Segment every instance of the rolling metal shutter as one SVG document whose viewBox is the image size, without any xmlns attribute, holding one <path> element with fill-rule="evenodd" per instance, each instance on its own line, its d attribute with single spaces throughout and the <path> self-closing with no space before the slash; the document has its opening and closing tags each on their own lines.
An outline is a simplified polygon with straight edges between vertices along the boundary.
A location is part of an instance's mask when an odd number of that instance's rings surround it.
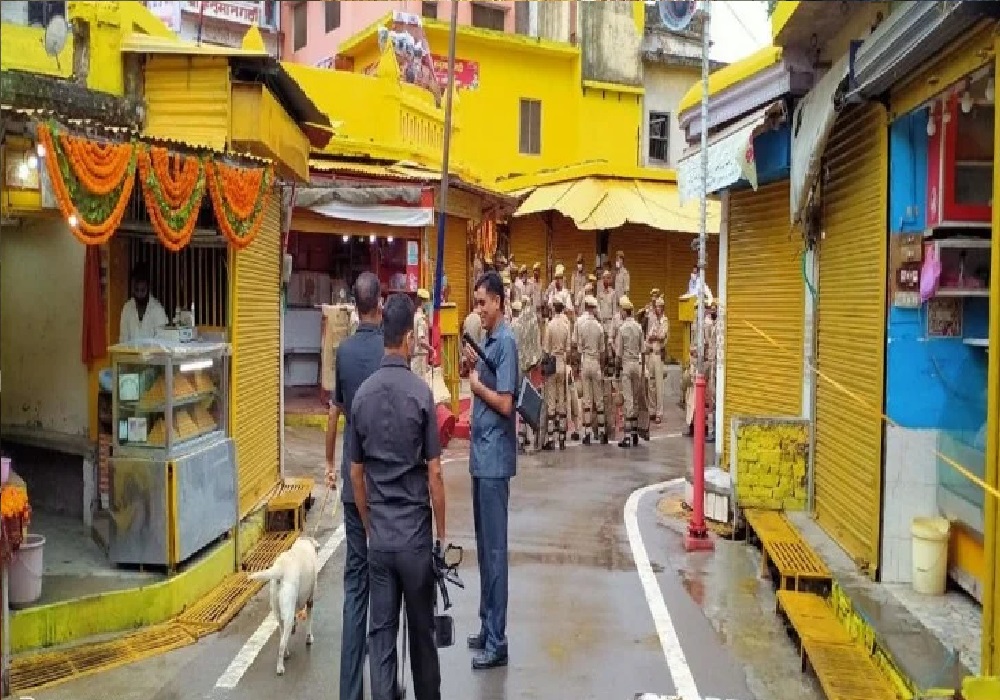
<svg viewBox="0 0 1000 700">
<path fill-rule="evenodd" d="M 816 392 L 815 508 L 818 522 L 853 558 L 858 566 L 874 579 L 879 565 L 883 434 L 881 416 L 884 398 L 884 361 L 886 310 L 888 137 L 885 107 L 873 103 L 846 110 L 838 119 L 824 155 L 823 216 L 825 235 L 819 250 L 819 284 L 817 365 L 819 370 L 864 402 L 864 406 L 820 376 Z"/>
<path fill-rule="evenodd" d="M 543 282 L 547 279 L 546 270 L 546 253 L 547 227 L 541 214 L 533 214 L 528 216 L 513 218 L 511 226 L 511 232 L 510 251 L 518 265 L 526 265 L 530 275 L 534 262 L 542 263 L 542 278 Z"/>
<path fill-rule="evenodd" d="M 684 349 L 683 330 L 678 317 L 679 297 L 686 292 L 690 273 L 697 262 L 697 252 L 690 247 L 695 237 L 685 234 L 655 230 L 644 226 L 626 225 L 612 232 L 609 241 L 609 255 L 613 258 L 619 249 L 625 253 L 625 263 L 630 275 L 630 298 L 639 310 L 648 303 L 650 290 L 655 287 L 660 289 L 665 301 L 665 314 L 670 324 L 667 348 L 669 357 L 679 361 Z M 706 279 L 713 292 L 717 289 L 718 269 L 718 239 L 712 236 L 708 241 L 707 254 Z"/>
<path fill-rule="evenodd" d="M 553 226 L 551 242 L 551 269 L 553 273 L 557 264 L 562 263 L 565 268 L 565 284 L 569 285 L 575 268 L 577 254 L 584 254 L 584 268 L 586 272 L 592 269 L 596 258 L 598 231 L 581 231 L 576 228 L 574 222 L 558 213 L 553 212 L 549 215 Z"/>
<path fill-rule="evenodd" d="M 723 457 L 720 463 L 728 468 L 731 418 L 738 416 L 801 416 L 804 370 L 804 346 L 805 286 L 801 263 L 803 244 L 799 229 L 789 227 L 789 184 L 788 180 L 752 190 L 731 193 L 729 213 L 726 321 Z M 750 322 L 777 342 L 787 352 L 781 352 L 743 322 Z"/>
<path fill-rule="evenodd" d="M 231 253 L 234 272 L 233 293 L 232 430 L 237 449 L 239 492 L 239 508 L 241 517 L 249 513 L 280 480 L 279 443 L 279 377 L 281 369 L 279 353 L 281 202 L 280 190 L 274 189 L 258 237 L 243 251 Z"/>
<path fill-rule="evenodd" d="M 474 280 L 470 279 L 472 272 L 468 249 L 468 219 L 448 215 L 445 226 L 444 272 L 450 285 L 450 301 L 456 304 L 459 321 L 461 322 L 469 312 L 471 293 L 470 287 Z M 429 233 L 430 251 L 430 273 L 432 286 L 437 254 L 437 233 L 436 227 Z"/>
</svg>

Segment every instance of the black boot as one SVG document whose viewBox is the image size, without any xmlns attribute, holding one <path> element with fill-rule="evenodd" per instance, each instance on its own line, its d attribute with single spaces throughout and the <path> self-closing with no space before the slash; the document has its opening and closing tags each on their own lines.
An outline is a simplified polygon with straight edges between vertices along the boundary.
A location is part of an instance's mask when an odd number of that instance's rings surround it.
<svg viewBox="0 0 1000 700">
<path fill-rule="evenodd" d="M 559 450 L 562 451 L 566 449 L 566 433 L 560 433 L 558 442 Z"/>
<path fill-rule="evenodd" d="M 633 430 L 631 437 L 632 439 L 632 445 L 634 446 L 638 446 L 639 442 L 639 437 L 637 431 Z"/>
<path fill-rule="evenodd" d="M 618 444 L 619 447 L 624 448 L 629 448 L 633 445 L 626 434 Z"/>
<path fill-rule="evenodd" d="M 600 434 L 600 441 L 602 445 L 607 445 L 609 441 L 608 436 L 606 429 L 601 429 Z"/>
<path fill-rule="evenodd" d="M 553 440 L 547 440 L 543 445 L 541 449 L 544 451 L 553 451 L 555 448 Z"/>
<path fill-rule="evenodd" d="M 584 435 L 582 442 L 583 445 L 587 446 L 591 445 L 591 435 L 589 431 Z"/>
<path fill-rule="evenodd" d="M 650 439 L 650 432 L 648 428 L 643 430 L 640 433 L 643 440 L 648 442 Z"/>
</svg>

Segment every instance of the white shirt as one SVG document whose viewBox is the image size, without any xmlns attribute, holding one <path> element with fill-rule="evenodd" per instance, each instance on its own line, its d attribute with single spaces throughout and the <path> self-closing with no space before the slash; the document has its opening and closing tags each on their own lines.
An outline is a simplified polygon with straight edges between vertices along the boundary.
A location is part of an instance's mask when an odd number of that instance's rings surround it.
<svg viewBox="0 0 1000 700">
<path fill-rule="evenodd" d="M 145 312 L 141 320 L 139 318 L 135 298 L 130 298 L 122 308 L 120 324 L 120 334 L 119 343 L 125 343 L 139 340 L 152 339 L 155 335 L 157 330 L 169 325 L 169 320 L 162 305 L 153 297 L 149 295 Z"/>
</svg>

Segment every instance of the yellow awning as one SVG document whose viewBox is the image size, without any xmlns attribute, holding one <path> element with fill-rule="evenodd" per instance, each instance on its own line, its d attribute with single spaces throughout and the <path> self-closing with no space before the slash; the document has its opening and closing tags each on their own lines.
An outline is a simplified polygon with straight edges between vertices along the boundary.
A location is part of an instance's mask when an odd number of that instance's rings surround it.
<svg viewBox="0 0 1000 700">
<path fill-rule="evenodd" d="M 724 67 L 713 73 L 709 76 L 709 97 L 715 95 L 777 64 L 781 61 L 783 53 L 781 47 L 769 46 L 761 49 L 747 57 Z M 700 78 L 684 95 L 678 105 L 678 113 L 682 113 L 699 105 L 702 98 L 702 82 Z"/>
<path fill-rule="evenodd" d="M 536 187 L 514 214 L 520 216 L 550 211 L 556 211 L 573 220 L 578 230 L 608 230 L 617 228 L 627 223 L 645 225 L 658 230 L 697 234 L 700 229 L 700 203 L 690 202 L 681 206 L 677 183 L 593 178 L 583 179 Z M 720 203 L 710 200 L 708 204 L 707 231 L 712 234 L 718 234 L 720 223 Z"/>
<path fill-rule="evenodd" d="M 122 41 L 120 50 L 124 53 L 201 56 L 214 57 L 271 58 L 267 51 L 206 44 L 198 44 L 177 39 L 171 39 L 136 33 L 131 33 Z"/>
</svg>

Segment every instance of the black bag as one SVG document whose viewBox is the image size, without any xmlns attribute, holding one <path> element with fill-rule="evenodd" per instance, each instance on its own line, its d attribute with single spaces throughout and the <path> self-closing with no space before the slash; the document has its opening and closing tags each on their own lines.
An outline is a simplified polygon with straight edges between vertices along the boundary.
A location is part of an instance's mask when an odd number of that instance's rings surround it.
<svg viewBox="0 0 1000 700">
<path fill-rule="evenodd" d="M 540 394 L 527 377 L 523 377 L 521 381 L 520 391 L 517 397 L 516 406 L 517 412 L 524 422 L 536 431 L 539 429 L 544 403 Z"/>
<path fill-rule="evenodd" d="M 550 354 L 546 354 L 541 361 L 541 375 L 546 378 L 554 375 L 556 372 L 557 361 L 555 356 Z"/>
</svg>

